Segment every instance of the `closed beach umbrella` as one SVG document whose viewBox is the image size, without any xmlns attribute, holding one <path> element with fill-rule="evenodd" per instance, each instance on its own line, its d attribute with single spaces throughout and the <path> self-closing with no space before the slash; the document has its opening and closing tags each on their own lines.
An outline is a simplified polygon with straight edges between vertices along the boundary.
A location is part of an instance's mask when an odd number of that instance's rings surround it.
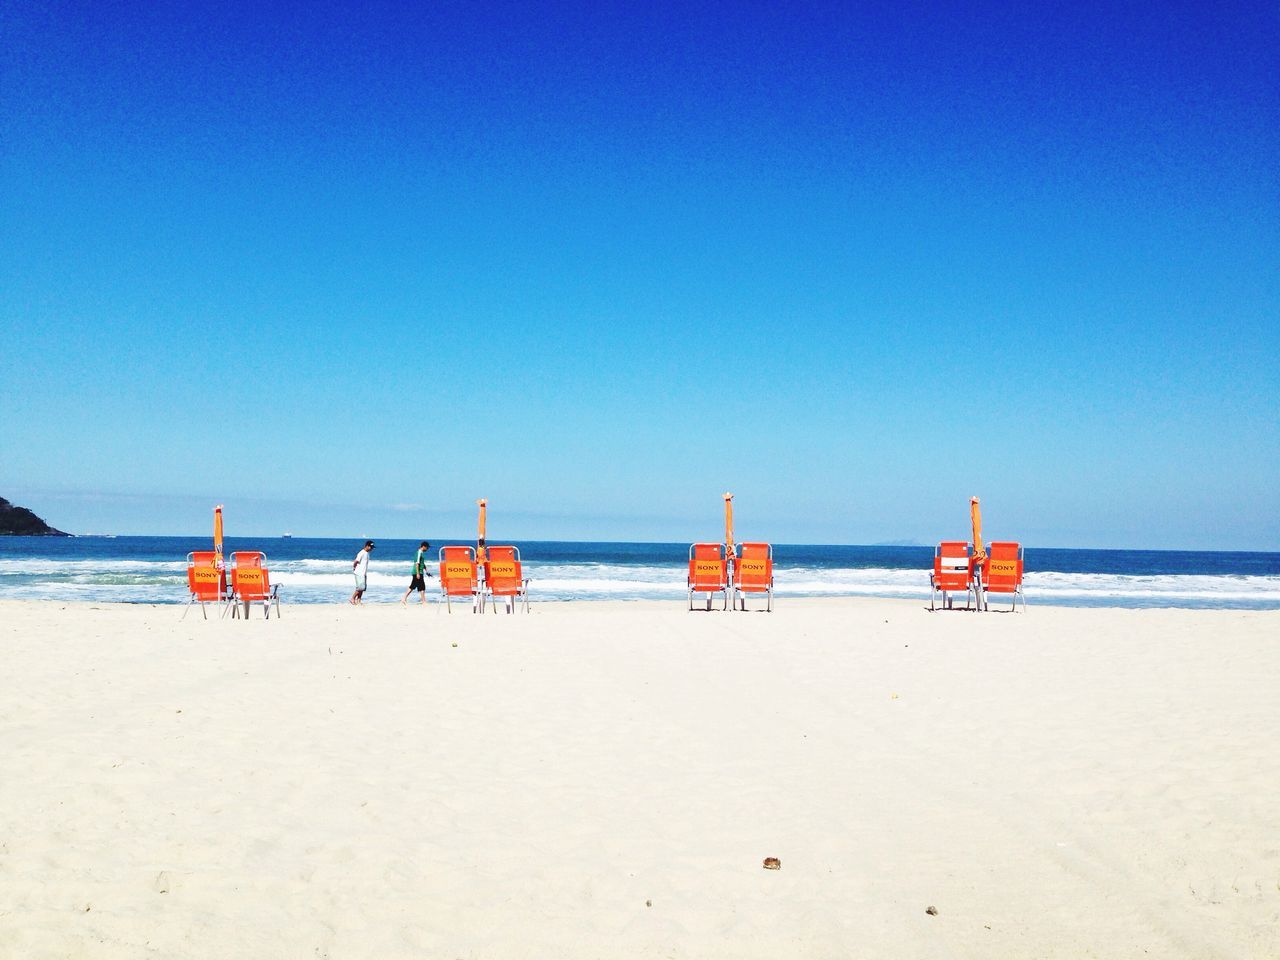
<svg viewBox="0 0 1280 960">
<path fill-rule="evenodd" d="M 214 509 L 213 541 L 215 557 L 215 563 L 218 569 L 223 568 L 223 505 L 217 505 Z"/>
<path fill-rule="evenodd" d="M 979 497 L 971 497 L 971 519 L 973 543 L 973 554 L 971 560 L 971 568 L 974 576 L 978 610 L 985 610 L 985 604 L 982 581 L 983 563 L 987 560 L 982 538 Z"/>
<path fill-rule="evenodd" d="M 723 496 L 725 504 L 725 534 L 726 556 L 732 556 L 734 552 L 733 519 L 733 511 L 732 507 L 733 493 L 726 492 Z"/>
<path fill-rule="evenodd" d="M 986 556 L 983 544 L 981 529 L 981 519 L 979 498 L 975 496 L 970 498 L 973 545 L 973 555 L 975 562 L 980 563 L 985 560 Z"/>
<path fill-rule="evenodd" d="M 226 592 L 226 576 L 223 555 L 223 505 L 217 505 L 214 510 L 214 521 L 213 538 L 215 558 L 215 566 L 219 573 L 219 583 L 221 592 Z"/>
<path fill-rule="evenodd" d="M 486 511 L 487 503 L 485 499 L 476 500 L 479 508 L 478 527 L 477 559 L 481 564 L 485 561 L 486 527 Z"/>
</svg>

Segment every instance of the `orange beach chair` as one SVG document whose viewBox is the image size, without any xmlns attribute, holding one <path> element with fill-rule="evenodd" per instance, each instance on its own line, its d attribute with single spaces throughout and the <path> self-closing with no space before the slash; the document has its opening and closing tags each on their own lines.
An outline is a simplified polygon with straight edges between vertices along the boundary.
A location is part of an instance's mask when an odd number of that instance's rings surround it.
<svg viewBox="0 0 1280 960">
<path fill-rule="evenodd" d="M 936 548 L 931 576 L 931 610 L 935 610 L 935 601 L 940 594 L 945 608 L 951 608 L 954 604 L 949 594 L 962 592 L 966 593 L 966 606 L 970 607 L 974 588 L 970 555 L 970 545 L 964 541 L 944 541 Z"/>
<path fill-rule="evenodd" d="M 988 595 L 993 593 L 1009 595 L 1012 603 L 1011 610 L 1016 612 L 1018 599 L 1021 598 L 1024 612 L 1026 608 L 1026 600 L 1022 590 L 1024 566 L 1024 550 L 1018 542 L 993 542 L 989 544 L 987 558 L 983 565 L 983 578 L 984 592 Z"/>
<path fill-rule="evenodd" d="M 729 588 L 726 559 L 723 543 L 695 543 L 689 549 L 688 598 L 689 610 L 693 610 L 693 598 L 695 593 L 703 593 L 707 594 L 706 609 L 711 610 L 713 597 L 718 593 L 723 594 L 724 602 L 722 609 L 728 609 L 728 592 Z"/>
<path fill-rule="evenodd" d="M 484 566 L 484 587 L 486 595 L 496 614 L 498 598 L 502 598 L 509 613 L 514 613 L 518 600 L 522 600 L 527 613 L 529 602 L 527 587 L 530 580 L 523 578 L 521 557 L 518 548 L 514 546 L 487 546 Z"/>
<path fill-rule="evenodd" d="M 450 598 L 459 598 L 466 597 L 471 599 L 473 612 L 483 612 L 484 594 L 479 582 L 478 570 L 475 549 L 469 546 L 446 546 L 439 549 L 439 579 L 442 592 L 446 601 L 447 610 L 451 613 Z"/>
<path fill-rule="evenodd" d="M 226 587 L 225 572 L 216 567 L 216 555 L 214 551 L 196 551 L 188 554 L 187 561 L 188 582 L 190 594 L 190 600 L 184 611 L 182 619 L 189 613 L 192 604 L 199 603 L 204 617 L 207 621 L 206 603 L 214 603 L 222 606 L 221 615 L 225 615 L 229 597 Z"/>
<path fill-rule="evenodd" d="M 734 566 L 734 608 L 746 611 L 746 602 L 748 594 L 765 595 L 767 603 L 766 611 L 771 612 L 773 596 L 773 566 L 772 547 L 769 543 L 743 542 L 740 546 L 740 555 L 736 558 Z"/>
<path fill-rule="evenodd" d="M 265 554 L 257 551 L 237 551 L 232 556 L 233 616 L 237 615 L 242 604 L 245 619 L 248 620 L 251 604 L 263 603 L 264 618 L 269 619 L 271 607 L 274 603 L 277 617 L 280 618 L 280 600 L 278 594 L 278 585 L 271 585 Z"/>
</svg>

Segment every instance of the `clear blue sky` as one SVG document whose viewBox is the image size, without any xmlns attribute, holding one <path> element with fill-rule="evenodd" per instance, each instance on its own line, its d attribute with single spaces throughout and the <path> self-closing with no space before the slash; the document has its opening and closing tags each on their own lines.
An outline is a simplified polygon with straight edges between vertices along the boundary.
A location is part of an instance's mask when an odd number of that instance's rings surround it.
<svg viewBox="0 0 1280 960">
<path fill-rule="evenodd" d="M 9 4 L 0 19 L 0 490 L 73 532 L 203 533 L 213 502 L 227 502 L 229 533 L 438 536 L 468 534 L 476 496 L 489 497 L 497 537 L 691 540 L 717 533 L 724 489 L 737 493 L 741 535 L 796 542 L 930 541 L 966 533 L 967 497 L 982 495 L 990 533 L 1042 545 L 1280 549 L 1280 32 L 1276 4 L 911 6 L 902 4 L 271 5 Z"/>
</svg>

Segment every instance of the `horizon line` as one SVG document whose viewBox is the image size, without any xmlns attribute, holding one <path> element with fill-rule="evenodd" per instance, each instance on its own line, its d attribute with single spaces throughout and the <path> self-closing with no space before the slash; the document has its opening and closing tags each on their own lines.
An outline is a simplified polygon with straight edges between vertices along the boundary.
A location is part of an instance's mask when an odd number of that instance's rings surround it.
<svg viewBox="0 0 1280 960">
<path fill-rule="evenodd" d="M 1220 548 L 1151 547 L 1086 547 L 1031 545 L 1017 541 L 1024 549 L 1043 550 L 1084 550 L 1102 552 L 1190 553 L 1224 553 L 1270 555 L 1280 553 L 1280 549 L 1267 550 Z M 698 542 L 723 542 L 716 540 L 691 541 L 675 540 L 613 540 L 551 539 L 527 537 L 504 538 L 506 542 L 521 543 L 622 544 L 652 546 L 683 546 Z M 931 542 L 882 541 L 870 543 L 805 543 L 781 541 L 735 540 L 736 545 L 745 542 L 767 542 L 776 547 L 859 547 L 927 549 L 937 545 Z M 228 535 L 225 539 L 308 540 L 339 540 L 362 541 L 367 539 L 412 542 L 431 538 L 366 535 L 338 536 L 238 534 Z M 210 533 L 188 534 L 65 533 L 69 539 L 111 539 L 125 537 L 140 539 L 211 539 Z M 442 544 L 465 544 L 474 542 L 476 538 L 472 537 L 442 537 L 437 540 Z M 60 540 L 59 536 L 39 535 L 17 537 L 10 535 L 0 539 Z M 487 538 L 486 545 L 498 545 L 503 542 Z"/>
</svg>

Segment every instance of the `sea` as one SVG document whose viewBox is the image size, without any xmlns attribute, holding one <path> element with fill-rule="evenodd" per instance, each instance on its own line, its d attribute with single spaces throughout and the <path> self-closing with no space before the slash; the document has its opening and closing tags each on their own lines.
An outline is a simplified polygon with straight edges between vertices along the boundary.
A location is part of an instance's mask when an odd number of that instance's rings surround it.
<svg viewBox="0 0 1280 960">
<path fill-rule="evenodd" d="M 1089 607 L 1280 609 L 1280 553 L 1027 548 L 1024 590 L 1029 603 Z M 174 604 L 187 602 L 186 557 L 189 551 L 212 549 L 210 537 L 80 537 L 68 538 L 0 537 L 0 598 Z M 518 541 L 532 600 L 685 600 L 688 544 L 666 543 Z M 928 600 L 933 547 L 775 544 L 775 597 L 868 596 Z M 345 601 L 352 589 L 351 561 L 364 540 L 297 538 L 228 538 L 224 549 L 265 551 L 271 576 L 287 603 L 331 603 Z M 370 565 L 368 602 L 397 602 L 409 584 L 411 564 L 419 541 L 379 539 Z M 432 541 L 434 549 L 455 541 Z"/>
</svg>

